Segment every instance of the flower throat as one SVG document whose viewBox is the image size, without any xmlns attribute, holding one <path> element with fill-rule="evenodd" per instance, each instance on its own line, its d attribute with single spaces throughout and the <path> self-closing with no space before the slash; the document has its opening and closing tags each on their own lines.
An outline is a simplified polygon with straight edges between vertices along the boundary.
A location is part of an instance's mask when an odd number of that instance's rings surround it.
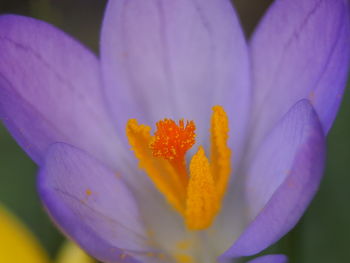
<svg viewBox="0 0 350 263">
<path fill-rule="evenodd" d="M 127 124 L 126 131 L 129 142 L 136 157 L 139 161 L 140 168 L 146 172 L 156 187 L 164 196 L 170 205 L 182 215 L 185 221 L 187 227 L 191 230 L 203 230 L 211 226 L 216 216 L 220 210 L 222 201 L 226 191 L 231 170 L 230 158 L 232 153 L 228 147 L 228 117 L 224 110 L 221 106 L 214 106 L 211 121 L 210 138 L 211 142 L 210 153 L 210 159 L 208 159 L 202 146 L 200 146 L 198 150 L 191 159 L 188 170 L 185 157 L 187 152 L 195 143 L 195 125 L 194 121 L 189 121 L 179 120 L 178 124 L 174 121 L 170 119 L 165 119 L 157 122 L 154 136 L 151 135 L 151 127 L 144 125 L 139 125 L 136 119 L 130 119 Z"/>
</svg>

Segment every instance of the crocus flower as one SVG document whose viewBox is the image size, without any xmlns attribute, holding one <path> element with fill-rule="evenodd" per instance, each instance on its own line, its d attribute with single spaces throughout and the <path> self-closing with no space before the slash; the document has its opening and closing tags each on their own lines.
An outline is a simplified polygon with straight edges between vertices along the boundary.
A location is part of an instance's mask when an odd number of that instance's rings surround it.
<svg viewBox="0 0 350 263">
<path fill-rule="evenodd" d="M 0 227 L 1 231 L 0 244 L 0 262 L 9 262 L 18 263 L 22 262 L 31 263 L 47 263 L 52 262 L 32 233 L 12 214 L 3 206 L 0 203 Z M 73 243 L 67 242 L 59 252 L 56 263 L 93 263 L 94 261 L 89 257 L 79 248 Z"/>
<path fill-rule="evenodd" d="M 195 262 L 208 263 L 257 254 L 278 240 L 296 224 L 317 190 L 322 175 L 325 156 L 325 137 L 336 115 L 345 85 L 349 59 L 349 5 L 345 0 L 275 0 L 247 44 L 235 12 L 228 0 L 109 0 L 102 28 L 100 57 L 96 58 L 91 52 L 59 30 L 43 22 L 18 16 L 4 16 L 0 18 L 0 110 L 5 124 L 15 139 L 39 166 L 38 187 L 42 201 L 51 217 L 62 231 L 90 254 L 103 262 Z M 267 255 L 251 262 L 286 262 L 283 255 Z"/>
</svg>

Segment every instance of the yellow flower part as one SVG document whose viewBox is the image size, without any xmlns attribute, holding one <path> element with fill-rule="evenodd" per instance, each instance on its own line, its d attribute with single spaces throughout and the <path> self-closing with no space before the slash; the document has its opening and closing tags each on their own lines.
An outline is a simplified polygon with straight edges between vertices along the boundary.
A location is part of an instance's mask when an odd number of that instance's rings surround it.
<svg viewBox="0 0 350 263">
<path fill-rule="evenodd" d="M 30 231 L 13 215 L 0 204 L 0 262 L 17 263 L 50 263 L 48 256 Z M 71 242 L 67 242 L 59 253 L 58 259 L 55 263 L 94 263 L 95 261 L 87 255 L 77 246 Z"/>
<path fill-rule="evenodd" d="M 190 164 L 190 180 L 187 188 L 188 190 L 186 206 L 186 216 L 185 218 L 187 226 L 191 229 L 196 230 L 204 229 L 210 226 L 219 208 L 218 195 L 214 180 L 212 175 L 209 161 L 205 155 L 204 149 L 200 147 L 197 153 L 193 157 Z"/>
<path fill-rule="evenodd" d="M 90 257 L 82 250 L 75 244 L 72 242 L 66 242 L 61 249 L 59 253 L 57 258 L 56 263 L 94 263 L 95 261 Z"/>
<path fill-rule="evenodd" d="M 216 216 L 219 212 L 224 195 L 225 195 L 231 172 L 231 151 L 228 146 L 229 123 L 227 115 L 222 106 L 214 106 L 211 120 L 210 137 L 211 144 L 210 149 L 210 161 L 206 156 L 203 146 L 200 146 L 198 152 L 191 158 L 189 170 L 186 163 L 186 153 L 195 143 L 195 125 L 194 121 L 185 121 L 182 119 L 177 122 L 168 118 L 157 122 L 154 136 L 151 135 L 151 127 L 144 125 L 139 125 L 136 119 L 129 120 L 126 128 L 126 132 L 128 139 L 136 158 L 138 159 L 140 168 L 144 170 L 153 182 L 155 186 L 164 196 L 171 206 L 183 216 L 186 225 L 189 230 L 203 230 L 211 226 Z"/>
<path fill-rule="evenodd" d="M 213 114 L 211 120 L 211 157 L 210 155 L 212 174 L 213 174 L 220 200 L 223 198 L 226 191 L 229 180 L 229 176 L 231 172 L 231 151 L 228 146 L 228 139 L 229 127 L 228 118 L 223 108 L 219 106 L 215 106 L 213 109 Z"/>
<path fill-rule="evenodd" d="M 21 222 L 11 214 L 0 204 L 0 262 L 23 263 L 48 263 L 49 261 L 48 256 L 38 243 L 34 236 L 29 232 Z"/>
</svg>

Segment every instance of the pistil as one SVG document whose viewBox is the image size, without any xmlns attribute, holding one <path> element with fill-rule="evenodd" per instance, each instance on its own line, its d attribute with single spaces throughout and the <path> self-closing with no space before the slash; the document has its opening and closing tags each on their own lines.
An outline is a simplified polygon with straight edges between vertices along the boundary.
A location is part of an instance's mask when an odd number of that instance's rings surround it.
<svg viewBox="0 0 350 263">
<path fill-rule="evenodd" d="M 185 126 L 184 119 L 180 120 L 177 125 L 175 121 L 169 119 L 165 119 L 156 123 L 157 130 L 154 134 L 153 141 L 150 145 L 150 149 L 151 148 L 155 157 L 163 158 L 169 161 L 169 162 L 174 168 L 185 185 L 187 184 L 188 180 L 187 170 L 186 166 L 185 157 L 186 152 L 194 145 L 195 141 L 195 125 L 193 121 L 187 121 Z"/>
</svg>

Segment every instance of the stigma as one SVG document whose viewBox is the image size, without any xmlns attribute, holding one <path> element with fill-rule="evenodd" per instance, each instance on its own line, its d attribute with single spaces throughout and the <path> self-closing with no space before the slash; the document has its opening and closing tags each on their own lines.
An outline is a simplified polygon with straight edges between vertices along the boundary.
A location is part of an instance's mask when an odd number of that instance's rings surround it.
<svg viewBox="0 0 350 263">
<path fill-rule="evenodd" d="M 183 161 L 186 153 L 195 143 L 195 125 L 193 121 L 187 121 L 186 125 L 184 125 L 184 119 L 180 120 L 178 125 L 175 121 L 169 119 L 165 119 L 156 123 L 157 130 L 154 135 L 154 140 L 150 146 L 153 151 L 153 155 L 156 157 L 161 157 L 166 159 L 170 161 L 174 161 L 178 160 Z"/>
<path fill-rule="evenodd" d="M 185 224 L 189 230 L 203 230 L 211 226 L 221 208 L 221 204 L 226 191 L 231 171 L 231 151 L 228 146 L 228 138 L 229 128 L 227 114 L 221 106 L 214 106 L 211 120 L 210 137 L 210 154 L 208 158 L 203 147 L 199 146 L 197 151 L 190 159 L 189 166 L 186 162 L 186 154 L 195 144 L 195 131 L 196 127 L 194 121 L 187 121 L 180 119 L 177 124 L 174 120 L 168 119 L 159 120 L 156 124 L 156 130 L 152 136 L 150 127 L 145 125 L 141 125 L 134 119 L 129 120 L 127 124 L 126 131 L 128 139 L 136 158 L 139 160 L 140 169 L 144 170 L 160 193 L 162 193 L 170 205 L 179 213 L 183 216 Z"/>
</svg>

